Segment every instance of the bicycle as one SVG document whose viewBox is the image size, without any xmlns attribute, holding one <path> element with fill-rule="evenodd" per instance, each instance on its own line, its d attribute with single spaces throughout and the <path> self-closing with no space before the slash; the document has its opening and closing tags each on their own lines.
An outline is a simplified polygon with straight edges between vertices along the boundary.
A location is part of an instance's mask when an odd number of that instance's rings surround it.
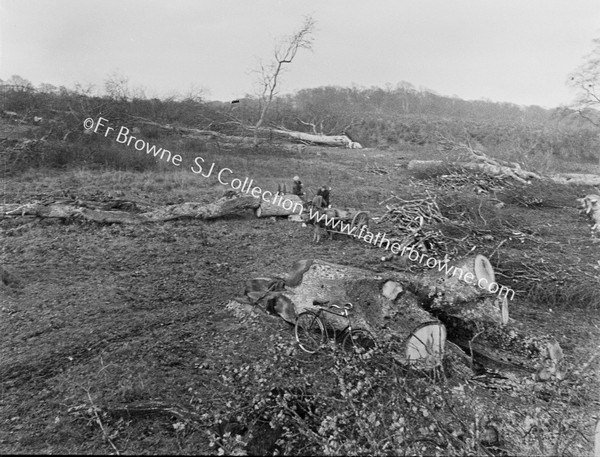
<svg viewBox="0 0 600 457">
<path fill-rule="evenodd" d="M 343 317 L 347 320 L 348 324 L 344 329 L 339 332 L 343 336 L 342 345 L 343 350 L 357 354 L 361 356 L 377 347 L 374 337 L 365 329 L 353 329 L 349 314 L 349 310 L 353 309 L 353 303 L 347 303 L 342 307 L 330 303 L 329 308 L 342 309 L 342 314 L 320 306 L 316 311 L 309 310 L 302 312 L 298 317 L 295 326 L 295 337 L 301 349 L 310 354 L 314 354 L 324 345 L 327 340 L 327 332 L 321 316 L 323 313 L 327 313 Z M 338 333 L 333 329 L 334 339 Z"/>
</svg>

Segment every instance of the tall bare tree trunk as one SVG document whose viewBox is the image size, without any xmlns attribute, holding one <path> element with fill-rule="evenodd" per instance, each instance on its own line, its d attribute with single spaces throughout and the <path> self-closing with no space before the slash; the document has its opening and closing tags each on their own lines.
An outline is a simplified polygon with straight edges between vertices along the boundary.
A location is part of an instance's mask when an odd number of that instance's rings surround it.
<svg viewBox="0 0 600 457">
<path fill-rule="evenodd" d="M 263 105 L 260 112 L 260 117 L 255 125 L 254 134 L 254 146 L 258 146 L 258 135 L 259 129 L 263 124 L 272 101 L 275 95 L 279 77 L 283 69 L 283 64 L 291 64 L 300 48 L 312 49 L 312 35 L 315 23 L 311 16 L 307 16 L 303 25 L 298 32 L 291 36 L 286 38 L 278 44 L 274 54 L 274 60 L 266 69 L 262 64 L 260 70 L 260 82 L 262 89 L 260 100 Z"/>
</svg>

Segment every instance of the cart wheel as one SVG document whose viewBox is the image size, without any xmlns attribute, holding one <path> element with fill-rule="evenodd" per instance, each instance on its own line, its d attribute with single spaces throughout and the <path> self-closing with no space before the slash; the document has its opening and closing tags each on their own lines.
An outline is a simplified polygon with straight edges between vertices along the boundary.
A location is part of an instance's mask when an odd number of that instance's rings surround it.
<svg viewBox="0 0 600 457">
<path fill-rule="evenodd" d="M 364 226 L 368 227 L 369 221 L 369 217 L 367 212 L 363 211 L 358 211 L 354 216 L 352 220 L 351 225 L 354 229 L 354 227 L 359 230 Z"/>
</svg>

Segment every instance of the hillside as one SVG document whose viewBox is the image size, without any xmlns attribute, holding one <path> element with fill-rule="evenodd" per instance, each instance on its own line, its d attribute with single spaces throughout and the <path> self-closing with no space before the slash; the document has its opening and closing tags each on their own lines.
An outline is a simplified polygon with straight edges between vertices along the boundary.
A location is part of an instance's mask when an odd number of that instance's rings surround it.
<svg viewBox="0 0 600 457">
<path fill-rule="evenodd" d="M 47 453 L 316 454 L 397 453 L 439 455 L 589 455 L 598 408 L 600 244 L 591 240 L 589 222 L 578 214 L 576 198 L 598 191 L 593 188 L 540 183 L 525 185 L 444 168 L 429 173 L 406 170 L 410 159 L 450 161 L 453 153 L 440 147 L 439 137 L 465 138 L 463 129 L 493 157 L 514 158 L 536 170 L 600 172 L 586 148 L 596 139 L 581 136 L 581 125 L 558 132 L 544 112 L 533 122 L 510 122 L 510 118 L 406 112 L 391 121 L 396 105 L 381 108 L 379 116 L 371 111 L 350 131 L 366 148 L 287 147 L 265 135 L 261 147 L 224 145 L 219 139 L 200 139 L 142 122 L 207 128 L 230 135 L 245 133 L 239 124 L 228 124 L 226 108 L 199 103 L 143 100 L 118 102 L 74 94 L 31 94 L 27 92 L 5 96 L 2 119 L 4 203 L 79 201 L 105 202 L 126 201 L 153 207 L 186 202 L 212 203 L 229 189 L 214 178 L 192 173 L 190 166 L 198 156 L 272 191 L 298 174 L 311 197 L 321 185 L 332 186 L 332 206 L 368 210 L 375 230 L 391 233 L 395 225 L 380 221 L 391 195 L 408 200 L 434 197 L 447 222 L 434 227 L 443 243 L 435 256 L 459 259 L 474 251 L 489 258 L 500 281 L 517 292 L 510 304 L 511 317 L 533 331 L 554 335 L 565 355 L 565 376 L 541 380 L 535 371 L 508 378 L 467 370 L 450 356 L 441 369 L 425 373 L 395 364 L 385 350 L 368 363 L 348 359 L 329 349 L 312 356 L 298 349 L 292 328 L 282 320 L 232 311 L 227 302 L 243 294 L 245 280 L 287 272 L 296 260 L 314 258 L 382 273 L 394 270 L 422 274 L 427 268 L 399 259 L 382 263 L 382 249 L 345 236 L 312 244 L 312 230 L 282 217 L 258 219 L 251 212 L 210 221 L 191 219 L 135 225 L 87 222 L 81 219 L 4 215 L 0 222 L 3 234 L 0 348 L 2 388 L 0 450 L 4 453 Z M 83 120 L 103 115 L 116 127 L 127 126 L 137 137 L 182 156 L 181 168 L 99 134 L 84 134 Z M 311 93 L 281 101 L 272 123 L 300 129 L 287 120 L 312 110 L 308 105 L 288 108 Z M 321 131 L 328 133 L 345 120 L 339 117 Z M 333 113 L 345 110 L 328 104 Z"/>
</svg>

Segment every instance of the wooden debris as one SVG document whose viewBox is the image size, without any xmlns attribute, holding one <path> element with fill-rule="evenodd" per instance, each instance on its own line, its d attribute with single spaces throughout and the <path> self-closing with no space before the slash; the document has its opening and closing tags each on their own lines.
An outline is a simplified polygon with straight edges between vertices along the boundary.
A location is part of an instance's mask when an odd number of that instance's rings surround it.
<svg viewBox="0 0 600 457">
<path fill-rule="evenodd" d="M 391 237 L 388 237 L 392 243 L 397 242 L 403 247 L 412 248 L 424 252 L 442 254 L 446 252 L 446 242 L 441 232 L 434 230 L 427 230 L 425 225 L 443 222 L 447 220 L 443 215 L 434 197 L 428 194 L 425 199 L 405 200 L 393 195 L 379 204 L 392 201 L 397 204 L 386 204 L 386 213 L 379 219 L 378 223 L 389 221 L 394 222 L 394 228 L 390 233 Z M 381 260 L 390 260 L 394 254 L 390 254 Z"/>
<path fill-rule="evenodd" d="M 479 194 L 490 194 L 510 187 L 514 187 L 514 183 L 508 177 L 491 175 L 466 169 L 457 168 L 452 173 L 436 176 L 432 180 L 436 187 L 449 191 L 463 191 L 467 189 Z"/>
</svg>

